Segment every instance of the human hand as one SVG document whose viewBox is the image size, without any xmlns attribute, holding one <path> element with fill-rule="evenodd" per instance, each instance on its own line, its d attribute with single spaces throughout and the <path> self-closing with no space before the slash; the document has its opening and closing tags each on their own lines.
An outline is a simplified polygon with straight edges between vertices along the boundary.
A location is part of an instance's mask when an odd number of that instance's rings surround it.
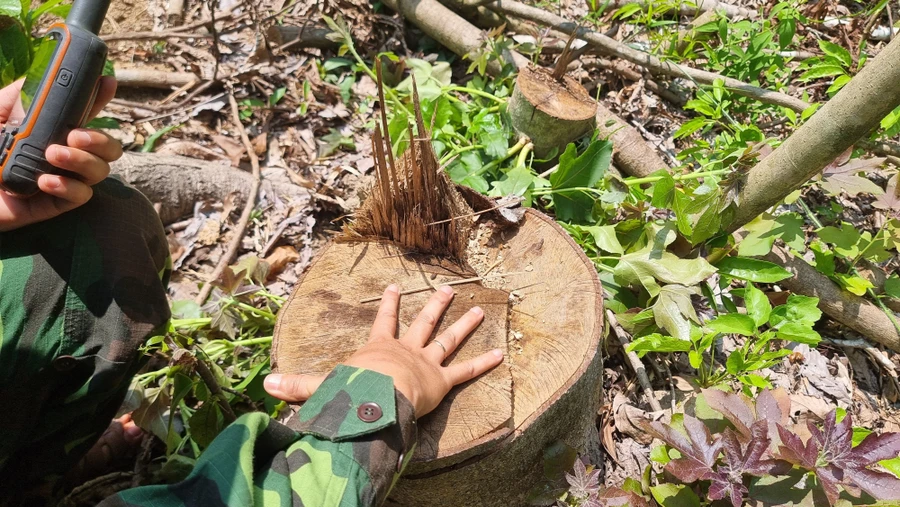
<svg viewBox="0 0 900 507">
<path fill-rule="evenodd" d="M 367 343 L 349 358 L 344 364 L 372 370 L 392 377 L 395 386 L 415 407 L 416 418 L 433 411 L 453 386 L 469 381 L 501 363 L 504 352 L 496 349 L 469 360 L 444 367 L 442 363 L 479 324 L 483 319 L 485 313 L 478 307 L 473 308 L 432 341 L 427 343 L 436 325 L 453 298 L 454 290 L 448 286 L 439 287 L 401 339 L 396 339 L 400 296 L 398 287 L 391 285 L 385 291 Z M 268 393 L 283 400 L 294 402 L 307 400 L 324 380 L 326 376 L 270 374 L 265 380 L 264 386 Z"/>
<path fill-rule="evenodd" d="M 0 233 L 52 218 L 85 204 L 92 196 L 92 186 L 105 179 L 110 173 L 109 163 L 121 157 L 122 149 L 119 143 L 102 132 L 88 129 L 75 129 L 67 136 L 67 146 L 52 145 L 47 148 L 45 156 L 49 163 L 70 173 L 64 176 L 51 174 L 40 175 L 37 182 L 40 193 L 27 197 L 0 192 Z M 6 123 L 14 109 L 20 109 L 20 91 L 23 81 L 21 80 L 0 90 L 0 123 Z M 102 77 L 98 94 L 92 109 L 88 118 L 94 118 L 115 95 L 117 81 L 110 77 Z"/>
</svg>

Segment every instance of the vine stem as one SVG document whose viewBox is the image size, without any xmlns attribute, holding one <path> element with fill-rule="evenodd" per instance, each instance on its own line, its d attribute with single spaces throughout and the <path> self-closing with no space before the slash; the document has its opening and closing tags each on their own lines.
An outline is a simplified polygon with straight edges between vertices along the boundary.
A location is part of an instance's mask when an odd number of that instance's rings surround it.
<svg viewBox="0 0 900 507">
<path fill-rule="evenodd" d="M 468 87 L 455 85 L 445 86 L 443 90 L 460 92 L 488 99 L 498 103 L 498 104 L 502 104 L 506 103 L 506 99 L 501 98 L 487 92 L 480 90 Z"/>
<path fill-rule="evenodd" d="M 521 137 L 514 146 L 510 148 L 505 156 L 500 159 L 495 159 L 473 173 L 475 175 L 481 175 L 500 165 L 502 163 L 522 150 L 524 146 L 530 142 L 526 137 Z"/>
<path fill-rule="evenodd" d="M 712 171 L 688 173 L 689 174 L 670 176 L 676 181 L 690 180 L 729 173 L 732 169 L 722 169 Z M 533 195 L 543 195 L 561 192 L 579 191 L 596 194 L 603 194 L 601 190 L 589 187 L 572 187 L 561 189 L 537 189 L 533 191 Z M 652 176 L 648 177 L 622 180 L 622 183 L 628 186 L 633 186 L 648 183 L 653 183 L 661 180 L 666 176 Z"/>
</svg>

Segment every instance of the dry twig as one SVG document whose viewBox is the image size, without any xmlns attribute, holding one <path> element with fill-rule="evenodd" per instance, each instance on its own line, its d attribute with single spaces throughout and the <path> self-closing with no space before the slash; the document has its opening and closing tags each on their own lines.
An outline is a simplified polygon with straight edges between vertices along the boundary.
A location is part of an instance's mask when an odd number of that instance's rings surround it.
<svg viewBox="0 0 900 507">
<path fill-rule="evenodd" d="M 660 403 L 655 397 L 645 367 L 636 353 L 627 351 L 627 346 L 629 343 L 628 334 L 620 327 L 613 311 L 607 308 L 606 313 L 610 327 L 611 332 L 616 336 L 623 349 L 623 353 L 626 357 L 630 366 L 635 372 L 650 406 L 651 410 L 655 412 L 663 410 Z"/>
<path fill-rule="evenodd" d="M 250 191 L 239 220 L 235 227 L 230 243 L 207 283 L 203 287 L 195 300 L 196 304 L 203 304 L 209 296 L 213 288 L 212 281 L 218 279 L 233 260 L 240 246 L 250 220 L 250 216 L 256 204 L 260 185 L 260 166 L 258 157 L 240 119 L 240 115 L 238 105 L 232 93 L 228 95 L 231 108 L 233 122 L 240 135 L 251 162 L 252 172 L 252 182 Z"/>
</svg>

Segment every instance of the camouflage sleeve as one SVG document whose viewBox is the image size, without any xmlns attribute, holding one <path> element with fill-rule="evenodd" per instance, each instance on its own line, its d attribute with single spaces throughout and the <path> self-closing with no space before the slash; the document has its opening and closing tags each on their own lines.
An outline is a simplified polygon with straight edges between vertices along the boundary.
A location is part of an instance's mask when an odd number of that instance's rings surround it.
<svg viewBox="0 0 900 507">
<path fill-rule="evenodd" d="M 125 491 L 101 503 L 103 507 L 122 506 L 174 507 L 179 506 L 238 506 L 349 507 L 381 505 L 411 456 L 416 443 L 416 427 L 413 407 L 403 395 L 395 391 L 391 377 L 367 370 L 339 365 L 302 408 L 297 418 L 287 426 L 272 421 L 263 413 L 246 414 L 223 431 L 203 454 L 188 479 L 176 485 L 144 487 Z"/>
</svg>

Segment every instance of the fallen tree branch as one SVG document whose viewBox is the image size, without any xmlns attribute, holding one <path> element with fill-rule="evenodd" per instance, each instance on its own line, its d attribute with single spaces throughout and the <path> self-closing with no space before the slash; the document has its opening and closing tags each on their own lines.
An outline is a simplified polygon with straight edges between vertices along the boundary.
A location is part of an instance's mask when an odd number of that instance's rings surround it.
<svg viewBox="0 0 900 507">
<path fill-rule="evenodd" d="M 481 48 L 483 36 L 480 30 L 436 0 L 384 0 L 384 4 L 392 10 L 397 11 L 427 34 L 459 56 L 464 56 Z M 529 63 L 528 59 L 516 51 L 505 51 L 503 56 L 506 62 L 511 64 L 518 68 L 525 66 Z M 493 60 L 488 66 L 491 73 L 498 73 L 501 67 Z"/>
<path fill-rule="evenodd" d="M 729 4 L 715 0 L 697 0 L 692 2 L 677 2 L 677 7 L 672 10 L 677 10 L 678 14 L 685 16 L 692 16 L 709 12 L 720 12 L 730 19 L 741 18 L 757 18 L 757 11 L 738 6 Z M 646 7 L 654 3 L 652 0 L 612 0 L 601 4 L 606 10 L 617 9 L 625 5 L 632 4 L 636 4 Z"/>
<path fill-rule="evenodd" d="M 780 92 L 765 89 L 715 73 L 692 68 L 662 61 L 653 55 L 634 49 L 607 36 L 584 28 L 579 29 L 576 24 L 552 13 L 539 8 L 529 6 L 513 0 L 498 0 L 488 7 L 501 13 L 526 19 L 530 21 L 554 28 L 568 34 L 578 29 L 578 37 L 595 46 L 603 53 L 630 61 L 648 69 L 651 73 L 691 79 L 699 83 L 710 85 L 717 79 L 724 81 L 724 86 L 737 94 L 766 103 L 786 107 L 801 112 L 809 106 L 805 101 Z"/>
<path fill-rule="evenodd" d="M 656 150 L 652 148 L 638 131 L 599 103 L 596 115 L 596 127 L 600 136 L 609 138 L 613 144 L 613 157 L 615 165 L 630 176 L 645 177 L 661 169 L 669 169 L 669 167 L 660 156 Z"/>
<path fill-rule="evenodd" d="M 199 82 L 200 78 L 195 74 L 190 72 L 177 72 L 154 69 L 118 68 L 116 71 L 116 79 L 119 86 L 127 87 L 142 88 L 177 89 Z"/>
<path fill-rule="evenodd" d="M 228 97 L 231 108 L 233 122 L 240 135 L 251 163 L 252 171 L 252 177 L 250 190 L 240 217 L 233 230 L 233 234 L 229 244 L 208 281 L 204 284 L 195 300 L 196 304 L 203 305 L 214 288 L 210 282 L 219 278 L 235 257 L 240 247 L 256 203 L 261 181 L 259 160 L 253 146 L 241 121 L 239 108 L 233 94 L 229 93 Z"/>
<path fill-rule="evenodd" d="M 750 170 L 737 200 L 738 206 L 730 230 L 736 230 L 781 201 L 791 192 L 806 182 L 860 139 L 879 126 L 880 121 L 900 103 L 900 47 L 900 38 L 887 46 L 830 100 L 777 148 Z"/>
<path fill-rule="evenodd" d="M 315 48 L 324 49 L 337 48 L 340 44 L 328 38 L 332 32 L 327 26 L 311 23 L 307 23 L 299 26 L 293 25 L 272 25 L 266 32 L 273 44 L 281 50 L 292 48 Z"/>
<path fill-rule="evenodd" d="M 784 248 L 777 246 L 764 259 L 784 267 L 795 276 L 778 283 L 781 287 L 796 293 L 819 298 L 819 308 L 832 319 L 861 334 L 867 338 L 883 345 L 895 351 L 900 351 L 900 334 L 884 311 L 864 298 L 843 291 L 827 277 L 817 271 L 804 260 L 793 256 Z"/>
<path fill-rule="evenodd" d="M 152 202 L 161 204 L 160 217 L 165 224 L 174 222 L 181 218 L 192 214 L 196 202 L 211 201 L 220 201 L 230 193 L 237 193 L 239 204 L 245 202 L 253 177 L 248 173 L 233 167 L 228 163 L 199 160 L 180 156 L 126 152 L 121 159 L 111 164 L 112 172 L 142 192 Z"/>
</svg>

